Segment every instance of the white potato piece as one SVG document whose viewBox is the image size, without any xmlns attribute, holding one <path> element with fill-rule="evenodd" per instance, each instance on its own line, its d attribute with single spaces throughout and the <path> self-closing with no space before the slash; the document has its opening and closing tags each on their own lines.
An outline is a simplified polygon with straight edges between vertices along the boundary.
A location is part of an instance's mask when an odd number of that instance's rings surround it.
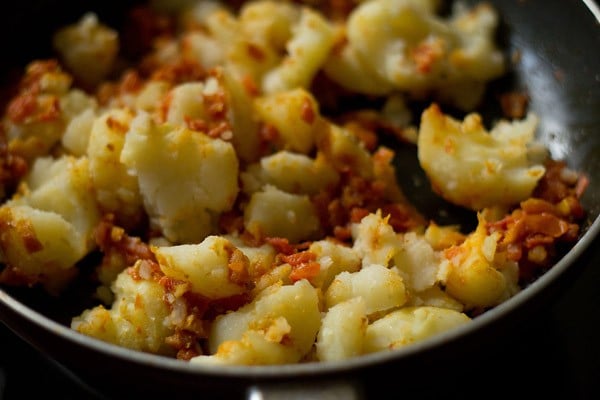
<svg viewBox="0 0 600 400">
<path fill-rule="evenodd" d="M 165 343 L 165 339 L 174 333 L 174 329 L 165 322 L 170 313 L 170 309 L 164 300 L 165 292 L 164 287 L 155 281 L 141 279 L 137 280 L 132 277 L 128 269 L 119 274 L 112 286 L 115 295 L 115 299 L 110 309 L 100 306 L 85 310 L 81 315 L 74 317 L 71 321 L 71 328 L 78 332 L 104 341 L 135 350 L 173 356 L 176 351 Z"/>
<path fill-rule="evenodd" d="M 402 306 L 408 299 L 406 289 L 401 276 L 395 271 L 381 265 L 375 264 L 365 266 L 357 272 L 342 272 L 337 275 L 326 291 L 324 297 L 327 308 L 330 308 L 340 303 L 356 297 L 361 297 L 365 304 L 367 315 L 388 310 L 394 308 Z"/>
<path fill-rule="evenodd" d="M 8 205 L 0 207 L 0 223 L 3 227 L 3 233 L 0 237 L 0 260 L 7 266 L 0 274 L 0 281 L 14 281 L 32 284 L 40 283 L 48 292 L 58 294 L 77 273 L 74 265 L 87 253 L 86 238 L 82 237 L 72 224 L 67 221 L 60 215 L 54 212 L 40 210 L 24 205 Z"/>
<path fill-rule="evenodd" d="M 369 353 L 399 348 L 418 342 L 468 323 L 472 320 L 463 313 L 454 310 L 427 306 L 421 307 L 407 307 L 394 311 L 368 325 L 365 337 L 364 348 L 365 353 Z"/>
<path fill-rule="evenodd" d="M 256 237 L 283 237 L 294 243 L 309 239 L 315 236 L 320 230 L 320 223 L 317 217 L 316 211 L 308 196 L 291 194 L 280 190 L 267 184 L 262 191 L 254 193 L 244 211 L 244 224 L 248 232 L 252 233 Z"/>
<path fill-rule="evenodd" d="M 94 230 L 100 219 L 100 214 L 92 192 L 87 159 L 63 156 L 57 160 L 47 157 L 39 158 L 35 161 L 20 187 L 20 191 L 2 207 L 3 228 L 4 232 L 0 240 L 3 261 L 9 266 L 12 274 L 22 275 L 25 281 L 33 284 L 41 282 L 49 292 L 57 292 L 76 274 L 75 264 L 96 246 L 94 239 Z"/>
<path fill-rule="evenodd" d="M 119 37 L 116 31 L 99 22 L 97 15 L 93 13 L 86 13 L 77 23 L 63 27 L 53 35 L 53 44 L 67 68 L 85 85 L 95 85 L 107 76 L 111 71 L 119 50 Z"/>
<path fill-rule="evenodd" d="M 156 257 L 161 269 L 165 275 L 182 281 L 190 283 L 192 292 L 199 294 L 210 299 L 215 299 L 227 297 L 245 292 L 245 287 L 230 280 L 231 271 L 228 266 L 233 253 L 236 248 L 227 239 L 217 236 L 208 236 L 199 244 L 188 244 L 173 246 L 153 247 L 152 250 Z"/>
<path fill-rule="evenodd" d="M 452 203 L 476 210 L 494 206 L 510 206 L 528 198 L 545 171 L 543 164 L 532 165 L 528 159 L 528 145 L 533 141 L 538 120 L 535 114 L 529 113 L 525 120 L 511 122 L 499 122 L 491 131 L 487 132 L 479 115 L 472 112 L 461 122 L 443 114 L 438 105 L 433 104 L 423 112 L 418 137 L 418 156 L 420 164 L 425 171 L 435 191 Z"/>
<path fill-rule="evenodd" d="M 161 230 L 164 236 L 173 243 L 198 243 L 215 230 L 215 219 L 218 214 L 231 208 L 237 196 L 238 160 L 232 145 L 219 139 L 213 139 L 199 132 L 195 132 L 183 127 L 174 127 L 168 124 L 156 125 L 146 113 L 141 112 L 133 120 L 125 138 L 125 142 L 120 159 L 137 178 L 144 205 L 153 225 Z"/>
<path fill-rule="evenodd" d="M 61 139 L 62 146 L 71 154 L 77 156 L 83 156 L 87 154 L 89 139 L 96 116 L 93 108 L 88 108 L 73 118 L 67 126 Z"/>
<path fill-rule="evenodd" d="M 393 91 L 393 85 L 380 76 L 373 65 L 360 57 L 356 48 L 352 46 L 346 45 L 331 52 L 323 66 L 323 70 L 328 77 L 341 86 L 353 92 L 363 93 L 369 95 L 384 95 Z M 341 29 L 336 35 L 335 43 L 343 43 L 346 39 L 345 30 Z"/>
<path fill-rule="evenodd" d="M 439 1 L 389 0 L 375 0 L 362 3 L 350 13 L 344 30 L 338 32 L 336 40 L 338 44 L 327 60 L 324 70 L 330 78 L 349 90 L 367 94 L 384 95 L 400 90 L 419 98 L 429 94 L 466 110 L 475 107 L 482 98 L 486 82 L 501 75 L 505 70 L 503 53 L 495 46 L 494 34 L 498 24 L 497 12 L 488 5 L 484 4 L 473 7 L 455 6 L 448 18 L 436 14 Z"/>
<path fill-rule="evenodd" d="M 80 90 L 71 90 L 72 77 L 68 74 L 61 70 L 60 66 L 50 61 L 34 61 L 27 65 L 22 81 L 23 87 L 7 106 L 7 110 L 2 119 L 2 128 L 8 142 L 8 147 L 11 153 L 22 157 L 29 162 L 40 156 L 46 156 L 51 149 L 60 142 L 66 126 L 70 120 L 89 106 L 88 97 Z"/>
<path fill-rule="evenodd" d="M 46 157 L 37 159 L 25 181 L 29 191 L 22 197 L 18 197 L 14 200 L 20 203 L 24 203 L 34 208 L 45 211 L 55 212 L 59 214 L 75 228 L 86 248 L 90 249 L 94 246 L 93 231 L 100 219 L 100 214 L 93 194 L 90 190 L 91 180 L 88 168 L 89 163 L 87 158 L 77 158 L 69 156 L 63 156 L 57 159 Z"/>
<path fill-rule="evenodd" d="M 335 305 L 327 311 L 322 320 L 321 327 L 317 335 L 316 348 L 316 356 L 319 361 L 337 361 L 355 357 L 362 354 L 368 321 L 364 301 L 360 296 Z"/>
<path fill-rule="evenodd" d="M 299 7 L 293 4 L 286 2 L 267 0 L 262 0 L 258 1 L 246 2 L 242 5 L 239 14 L 239 20 L 243 33 L 251 37 L 256 42 L 269 44 L 275 49 L 280 50 L 284 50 L 286 44 L 292 37 L 294 25 L 300 20 L 301 15 L 301 11 Z"/>
<path fill-rule="evenodd" d="M 242 175 L 245 191 L 254 192 L 267 183 L 287 192 L 299 194 L 316 194 L 339 182 L 339 174 L 325 159 L 320 153 L 314 158 L 304 155 L 282 150 L 261 159 L 258 165 L 247 170 L 246 176 Z"/>
<path fill-rule="evenodd" d="M 441 257 L 439 253 L 435 252 L 431 246 L 423 236 L 420 236 L 413 232 L 408 232 L 400 236 L 402 237 L 398 249 L 393 258 L 393 263 L 398 269 L 404 280 L 404 283 L 411 292 L 419 292 L 433 287 L 436 283 Z"/>
<path fill-rule="evenodd" d="M 411 293 L 409 300 L 405 305 L 405 307 L 427 306 L 449 309 L 461 312 L 465 311 L 464 305 L 459 301 L 451 296 L 439 286 L 437 285 L 416 293 Z"/>
<path fill-rule="evenodd" d="M 292 285 L 274 285 L 267 288 L 252 302 L 233 312 L 218 316 L 211 326 L 208 342 L 211 355 L 194 357 L 190 362 L 257 365 L 269 364 L 296 363 L 311 350 L 320 326 L 321 319 L 317 291 L 305 280 L 301 280 Z"/>
</svg>

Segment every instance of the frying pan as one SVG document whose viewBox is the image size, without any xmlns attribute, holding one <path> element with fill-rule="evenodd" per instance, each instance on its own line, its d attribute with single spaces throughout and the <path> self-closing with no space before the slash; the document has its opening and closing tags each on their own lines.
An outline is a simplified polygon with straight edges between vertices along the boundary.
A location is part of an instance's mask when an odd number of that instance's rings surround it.
<svg viewBox="0 0 600 400">
<path fill-rule="evenodd" d="M 593 258 L 598 259 L 600 239 L 600 11 L 592 0 L 491 0 L 502 20 L 498 38 L 508 57 L 518 51 L 520 58 L 508 75 L 491 84 L 482 112 L 485 118 L 493 118 L 499 115 L 497 95 L 510 89 L 526 90 L 530 98 L 529 108 L 541 117 L 537 136 L 550 150 L 553 158 L 566 160 L 571 168 L 584 172 L 591 182 L 581 202 L 588 212 L 581 237 L 577 244 L 544 275 L 511 299 L 474 319 L 471 323 L 400 350 L 377 353 L 340 362 L 256 367 L 229 366 L 221 368 L 193 365 L 177 360 L 126 350 L 79 334 L 69 329 L 66 318 L 79 312 L 83 305 L 77 293 L 69 293 L 60 299 L 53 299 L 29 289 L 0 287 L 0 316 L 3 323 L 35 348 L 46 354 L 101 397 L 118 398 L 134 395 L 150 397 L 186 397 L 192 395 L 213 398 L 363 398 L 361 381 L 365 375 L 402 377 L 404 387 L 421 388 L 431 384 L 431 377 L 444 373 L 458 359 L 468 363 L 470 354 L 483 352 L 505 333 L 518 330 L 521 324 L 540 310 L 548 308 L 560 293 L 564 292 Z M 1 36 L 6 41 L 4 50 L 17 65 L 49 54 L 49 36 L 53 29 L 78 18 L 83 12 L 94 9 L 103 21 L 118 25 L 125 9 L 134 2 L 21 1 L 4 7 Z M 450 218 L 440 223 L 465 222 L 465 214 L 441 201 L 426 188 L 413 186 L 414 176 L 423 176 L 414 154 L 398 154 L 398 167 L 409 172 L 399 178 L 409 198 L 428 216 L 434 218 L 448 214 Z M 9 64 L 3 61 L 2 75 L 9 78 Z M 27 28 L 29 35 L 18 35 Z"/>
</svg>

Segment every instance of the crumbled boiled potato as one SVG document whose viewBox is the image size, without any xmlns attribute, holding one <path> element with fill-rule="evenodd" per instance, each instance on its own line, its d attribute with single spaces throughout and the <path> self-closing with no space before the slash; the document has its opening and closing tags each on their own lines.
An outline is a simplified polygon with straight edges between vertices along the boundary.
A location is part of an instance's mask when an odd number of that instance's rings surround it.
<svg viewBox="0 0 600 400">
<path fill-rule="evenodd" d="M 314 207 L 307 196 L 288 193 L 267 184 L 262 190 L 253 194 L 244 212 L 244 223 L 247 231 L 258 237 L 272 236 L 279 237 L 285 237 L 294 242 L 311 239 L 319 232 L 320 226 Z"/>
<path fill-rule="evenodd" d="M 106 112 L 93 121 L 88 141 L 87 152 L 90 174 L 98 203 L 104 211 L 114 213 L 118 222 L 128 228 L 135 228 L 142 219 L 143 211 L 142 197 L 136 177 L 129 173 L 127 166 L 119 160 L 125 143 L 125 137 L 134 116 L 129 110 L 115 109 Z"/>
<path fill-rule="evenodd" d="M 210 356 L 202 356 L 192 359 L 192 362 L 207 363 L 243 364 L 249 365 L 291 363 L 299 361 L 312 347 L 320 325 L 320 315 L 317 292 L 305 279 L 291 285 L 273 285 L 266 289 L 252 302 L 238 310 L 218 317 L 213 324 L 209 337 Z"/>
<path fill-rule="evenodd" d="M 354 241 L 353 248 L 361 258 L 363 265 L 379 264 L 385 266 L 389 266 L 390 262 L 398 251 L 400 245 L 401 239 L 393 229 L 387 222 L 388 218 L 383 218 L 380 212 L 365 216 L 360 222 L 352 225 L 352 233 Z"/>
<path fill-rule="evenodd" d="M 119 48 L 119 37 L 116 31 L 100 23 L 96 14 L 88 13 L 81 18 L 76 24 L 64 27 L 53 36 L 53 44 L 61 54 L 64 63 L 77 78 L 82 80 L 85 85 L 95 84 L 105 78 L 110 72 L 116 59 Z"/>
<path fill-rule="evenodd" d="M 498 21 L 495 10 L 487 4 L 480 4 L 472 9 L 456 6 L 451 16 L 445 19 L 436 15 L 437 1 L 391 0 L 375 0 L 361 3 L 349 16 L 345 32 L 339 41 L 343 43 L 342 51 L 333 52 L 324 69 L 331 78 L 350 90 L 372 94 L 388 94 L 399 89 L 407 91 L 418 97 L 424 92 L 432 91 L 457 106 L 466 109 L 473 109 L 481 99 L 486 82 L 498 77 L 505 72 L 504 58 L 494 42 L 494 34 Z"/>
<path fill-rule="evenodd" d="M 498 304 L 515 294 L 518 290 L 518 272 L 514 261 L 507 260 L 502 254 L 497 254 L 498 233 L 486 234 L 485 221 L 481 216 L 477 229 L 471 234 L 466 239 L 462 244 L 448 248 L 444 253 L 444 259 L 440 266 L 439 274 L 446 287 L 448 293 L 469 307 L 490 307 Z"/>
<path fill-rule="evenodd" d="M 112 287 L 115 294 L 115 299 L 112 307 L 108 310 L 101 305 L 83 312 L 81 316 L 73 318 L 71 326 L 74 330 L 120 346 L 147 352 L 169 355 L 173 355 L 173 349 L 165 344 L 165 338 L 173 333 L 173 328 L 164 322 L 170 314 L 169 306 L 162 300 L 165 293 L 165 288 L 155 281 L 140 279 L 134 279 L 128 269 L 119 274 Z"/>
<path fill-rule="evenodd" d="M 522 120 L 500 120 L 488 132 L 476 110 L 488 83 L 505 72 L 505 61 L 494 40 L 499 15 L 487 2 L 471 7 L 456 1 L 449 13 L 438 13 L 439 0 L 379 0 L 336 2 L 259 0 L 242 2 L 198 0 L 152 1 L 132 21 L 135 38 L 123 38 L 91 12 L 53 36 L 58 59 L 30 62 L 0 121 L 0 284 L 40 287 L 58 297 L 93 262 L 88 282 L 98 282 L 92 296 L 97 303 L 71 319 L 72 330 L 130 349 L 184 359 L 196 364 L 257 365 L 340 361 L 374 352 L 400 348 L 456 328 L 520 292 L 526 274 L 550 266 L 558 243 L 574 242 L 581 212 L 579 175 L 549 161 L 547 149 L 534 142 L 538 116 L 530 113 Z M 453 204 L 471 209 L 479 219 L 475 230 L 458 225 L 437 225 L 410 203 L 397 177 L 412 179 L 396 152 L 395 138 L 417 151 L 418 159 L 435 192 Z M 131 41 L 146 51 L 137 62 L 120 53 Z M 441 111 L 446 105 L 469 113 L 462 122 Z"/>
<path fill-rule="evenodd" d="M 324 158 L 323 154 L 318 154 L 314 159 L 305 155 L 283 150 L 262 158 L 257 166 L 249 166 L 246 173 L 241 176 L 244 186 L 244 190 L 251 193 L 257 191 L 265 185 L 271 185 L 289 193 L 304 194 L 316 194 L 329 187 L 337 184 L 339 180 L 339 173 Z"/>
<path fill-rule="evenodd" d="M 449 309 L 427 306 L 420 307 L 407 307 L 394 311 L 375 321 L 367 327 L 364 342 L 364 352 L 369 353 L 406 346 L 468 323 L 471 319 L 464 313 Z"/>
<path fill-rule="evenodd" d="M 292 28 L 292 38 L 286 44 L 287 55 L 276 68 L 270 71 L 264 76 L 262 85 L 265 93 L 272 93 L 301 88 L 309 87 L 315 75 L 327 57 L 334 44 L 334 31 L 329 22 L 318 13 L 313 11 L 309 8 L 303 8 L 298 24 Z"/>
<path fill-rule="evenodd" d="M 190 283 L 192 292 L 202 295 L 210 299 L 221 298 L 243 293 L 245 288 L 241 285 L 231 282 L 229 265 L 231 257 L 236 249 L 227 239 L 216 236 L 209 236 L 200 243 L 174 246 L 166 246 L 154 248 L 154 252 L 161 268 L 166 276 Z"/>
<path fill-rule="evenodd" d="M 475 113 L 470 114 L 461 122 L 443 114 L 439 106 L 433 104 L 423 113 L 418 138 L 418 155 L 420 163 L 427 174 L 433 188 L 442 196 L 452 202 L 477 211 L 494 205 L 511 206 L 528 198 L 545 171 L 544 166 L 539 164 L 533 165 L 528 161 L 527 147 L 533 140 L 538 119 L 535 115 L 530 113 L 524 121 L 506 122 L 499 122 L 491 131 L 487 132 L 479 115 Z"/>
<path fill-rule="evenodd" d="M 160 228 L 167 239 L 175 243 L 192 243 L 201 240 L 215 230 L 215 215 L 232 207 L 238 192 L 237 176 L 239 163 L 232 145 L 219 139 L 213 139 L 199 132 L 192 131 L 183 126 L 161 125 L 155 124 L 146 113 L 141 113 L 133 119 L 125 137 L 125 141 L 119 160 L 127 166 L 129 173 L 136 176 L 144 204 L 153 224 Z"/>
<path fill-rule="evenodd" d="M 14 273 L 29 283 L 41 282 L 50 291 L 60 291 L 76 273 L 75 263 L 79 261 L 94 248 L 93 231 L 100 219 L 100 213 L 93 196 L 88 189 L 90 185 L 90 177 L 88 171 L 88 160 L 84 158 L 78 159 L 66 155 L 56 160 L 49 158 L 38 158 L 20 188 L 20 194 L 0 207 L 2 219 L 3 233 L 0 237 L 1 261 L 11 266 L 4 274 Z"/>
<path fill-rule="evenodd" d="M 328 309 L 322 320 L 316 343 L 316 354 L 319 361 L 338 361 L 354 357 L 362 354 L 368 321 L 365 302 L 361 297 L 356 297 L 339 303 Z"/>
<path fill-rule="evenodd" d="M 367 315 L 382 311 L 386 311 L 403 305 L 408 299 L 405 286 L 402 278 L 395 270 L 376 264 L 364 266 L 357 272 L 342 272 L 338 274 L 325 293 L 325 302 L 328 308 L 330 308 L 340 303 L 356 297 L 360 297 L 364 300 Z"/>
</svg>

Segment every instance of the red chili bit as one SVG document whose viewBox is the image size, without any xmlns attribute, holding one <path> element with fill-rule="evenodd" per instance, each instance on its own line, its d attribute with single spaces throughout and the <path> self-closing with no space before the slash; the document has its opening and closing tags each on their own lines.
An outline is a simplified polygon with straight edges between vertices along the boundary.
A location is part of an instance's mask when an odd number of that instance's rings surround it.
<svg viewBox="0 0 600 400">
<path fill-rule="evenodd" d="M 300 115 L 302 120 L 308 124 L 312 124 L 315 121 L 316 115 L 313 105 L 313 104 L 310 99 L 311 98 L 305 97 L 303 100 L 301 107 Z"/>
<path fill-rule="evenodd" d="M 295 281 L 303 279 L 309 279 L 318 275 L 320 268 L 320 264 L 314 260 L 316 260 L 316 254 L 308 251 L 301 252 L 281 257 L 282 261 L 291 265 L 292 267 L 292 271 L 289 276 L 292 281 Z"/>
<path fill-rule="evenodd" d="M 264 51 L 259 47 L 258 46 L 248 42 L 246 48 L 249 56 L 255 60 L 260 62 L 264 61 L 266 57 Z"/>
<path fill-rule="evenodd" d="M 422 74 L 426 74 L 430 72 L 434 63 L 442 56 L 443 50 L 441 43 L 437 42 L 421 42 L 418 46 L 413 49 L 412 54 L 413 61 L 415 62 L 417 71 Z"/>
<path fill-rule="evenodd" d="M 138 72 L 134 70 L 128 70 L 122 75 L 119 87 L 120 93 L 134 93 L 139 91 L 142 87 L 143 81 Z"/>
<path fill-rule="evenodd" d="M 233 137 L 232 129 L 228 121 L 221 121 L 215 125 L 210 128 L 206 134 L 212 138 L 217 138 L 226 141 L 232 141 Z"/>
<path fill-rule="evenodd" d="M 26 92 L 19 95 L 12 100 L 10 102 L 7 109 L 7 116 L 12 122 L 16 123 L 20 123 L 24 122 L 26 118 L 34 114 L 37 107 L 37 103 L 36 94 L 32 92 Z"/>
<path fill-rule="evenodd" d="M 289 255 L 295 253 L 295 247 L 288 242 L 290 241 L 286 238 L 276 237 L 268 237 L 264 240 L 275 248 L 277 252 L 285 255 Z"/>
<path fill-rule="evenodd" d="M 207 123 L 204 119 L 198 118 L 193 119 L 186 115 L 185 117 L 184 115 L 184 121 L 187 127 L 190 129 L 194 131 L 201 132 L 206 132 L 208 128 L 208 124 Z"/>
<path fill-rule="evenodd" d="M 304 279 L 308 279 L 315 277 L 319 274 L 320 270 L 320 264 L 317 262 L 308 262 L 310 263 L 305 263 L 297 266 L 293 268 L 289 275 L 290 280 L 293 282 Z"/>
<path fill-rule="evenodd" d="M 350 210 L 350 222 L 354 223 L 358 223 L 371 212 L 365 208 L 355 207 Z"/>
<path fill-rule="evenodd" d="M 282 261 L 291 265 L 292 267 L 311 262 L 316 260 L 316 256 L 314 253 L 307 251 L 282 256 Z"/>
</svg>

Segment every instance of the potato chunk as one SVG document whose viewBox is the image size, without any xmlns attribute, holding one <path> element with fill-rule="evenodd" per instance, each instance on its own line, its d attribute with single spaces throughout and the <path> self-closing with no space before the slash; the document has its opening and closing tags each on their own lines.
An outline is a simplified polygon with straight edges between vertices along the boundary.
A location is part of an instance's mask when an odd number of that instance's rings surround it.
<svg viewBox="0 0 600 400">
<path fill-rule="evenodd" d="M 132 121 L 130 129 L 127 133 L 120 159 L 137 178 L 144 204 L 154 226 L 160 229 L 165 237 L 173 243 L 198 243 L 215 230 L 215 219 L 218 214 L 231 208 L 238 194 L 238 160 L 231 144 L 218 139 L 212 139 L 202 133 L 192 131 L 184 127 L 174 127 L 168 124 L 162 125 L 155 125 L 148 114 L 141 113 Z"/>
<path fill-rule="evenodd" d="M 166 355 L 174 355 L 174 350 L 165 343 L 165 338 L 172 334 L 174 330 L 165 321 L 170 313 L 169 307 L 163 299 L 165 292 L 164 287 L 152 280 L 134 279 L 128 269 L 119 274 L 112 286 L 115 296 L 114 304 L 108 310 L 101 305 L 85 311 L 79 316 L 72 319 L 71 328 L 83 334 L 111 343 L 128 348 L 143 351 Z"/>
<path fill-rule="evenodd" d="M 345 272 L 338 274 L 325 293 L 325 302 L 328 308 L 330 308 L 344 301 L 357 297 L 361 297 L 365 301 L 366 312 L 368 315 L 379 312 L 402 306 L 408 299 L 403 280 L 397 272 L 380 265 L 373 264 L 353 273 Z"/>
<path fill-rule="evenodd" d="M 264 190 L 254 193 L 244 211 L 244 223 L 247 230 L 257 237 L 283 237 L 288 239 L 292 242 L 297 242 L 309 239 L 319 232 L 320 224 L 314 207 L 307 196 L 290 194 L 277 189 L 271 186 L 266 186 Z"/>
<path fill-rule="evenodd" d="M 278 134 L 277 145 L 282 149 L 307 154 L 313 149 L 318 131 L 322 124 L 317 101 L 312 94 L 305 89 L 298 88 L 280 92 L 255 99 L 255 109 L 260 119 L 276 129 Z"/>
<path fill-rule="evenodd" d="M 476 210 L 492 206 L 511 206 L 529 197 L 546 169 L 541 165 L 531 165 L 527 158 L 528 152 L 527 146 L 532 142 L 537 124 L 537 117 L 530 113 L 525 120 L 509 123 L 505 121 L 499 123 L 488 133 L 483 126 L 480 116 L 474 113 L 468 115 L 462 123 L 443 114 L 438 105 L 432 104 L 422 115 L 418 139 L 418 158 L 435 191 L 452 203 Z"/>
<path fill-rule="evenodd" d="M 42 283 L 50 292 L 59 291 L 76 272 L 73 266 L 95 247 L 93 231 L 100 218 L 99 212 L 93 196 L 89 189 L 90 181 L 88 170 L 88 160 L 65 156 L 56 160 L 47 157 L 37 159 L 21 188 L 21 193 L 1 207 L 2 233 L 0 240 L 3 262 L 9 266 L 2 279 L 22 279 L 31 284 Z"/>
<path fill-rule="evenodd" d="M 466 315 L 455 310 L 426 306 L 421 307 L 407 307 L 391 312 L 368 326 L 365 338 L 364 350 L 368 353 L 398 348 L 420 341 L 470 322 L 472 320 Z"/>
<path fill-rule="evenodd" d="M 234 312 L 218 316 L 212 325 L 209 337 L 209 347 L 211 356 L 200 356 L 193 358 L 190 362 L 251 365 L 291 363 L 297 362 L 310 351 L 319 329 L 321 317 L 319 312 L 317 291 L 305 280 L 301 280 L 292 285 L 274 285 L 267 288 L 251 303 Z"/>
<path fill-rule="evenodd" d="M 208 236 L 199 244 L 191 244 L 174 246 L 154 247 L 153 251 L 159 263 L 161 270 L 168 276 L 191 284 L 191 291 L 202 295 L 210 299 L 223 298 L 244 292 L 245 287 L 232 282 L 229 278 L 231 272 L 228 266 L 235 247 L 227 239 L 217 236 Z"/>
<path fill-rule="evenodd" d="M 123 109 L 111 109 L 95 119 L 92 126 L 87 149 L 87 154 L 90 160 L 89 167 L 97 200 L 103 211 L 115 214 L 117 224 L 129 229 L 137 227 L 143 216 L 143 202 L 136 177 L 130 174 L 126 165 L 119 160 L 125 143 L 125 137 L 134 116 L 131 112 Z"/>
<path fill-rule="evenodd" d="M 478 226 L 475 231 L 469 235 L 462 244 L 450 248 L 444 252 L 444 259 L 440 267 L 440 279 L 445 283 L 447 293 L 459 300 L 468 308 L 477 307 L 490 307 L 500 303 L 518 292 L 518 269 L 516 263 L 507 259 L 505 255 L 497 252 L 497 243 L 500 237 L 498 232 L 488 235 L 486 231 L 485 221 L 480 214 Z"/>
<path fill-rule="evenodd" d="M 96 13 L 87 13 L 75 24 L 65 26 L 53 35 L 53 45 L 58 51 L 64 63 L 77 78 L 87 85 L 95 85 L 107 76 L 111 70 L 116 59 L 119 48 L 119 37 L 116 31 L 99 22 Z"/>
<path fill-rule="evenodd" d="M 321 153 L 314 159 L 308 156 L 287 151 L 280 151 L 262 158 L 259 163 L 248 168 L 246 174 L 242 174 L 245 191 L 254 192 L 267 183 L 287 192 L 299 194 L 315 194 L 339 182 L 339 173 L 325 159 Z"/>
<path fill-rule="evenodd" d="M 316 345 L 316 354 L 319 361 L 331 361 L 342 360 L 361 355 L 363 351 L 364 340 L 368 323 L 365 304 L 363 298 L 357 297 L 338 304 L 330 308 L 324 316 L 322 322 L 317 338 Z"/>
</svg>

